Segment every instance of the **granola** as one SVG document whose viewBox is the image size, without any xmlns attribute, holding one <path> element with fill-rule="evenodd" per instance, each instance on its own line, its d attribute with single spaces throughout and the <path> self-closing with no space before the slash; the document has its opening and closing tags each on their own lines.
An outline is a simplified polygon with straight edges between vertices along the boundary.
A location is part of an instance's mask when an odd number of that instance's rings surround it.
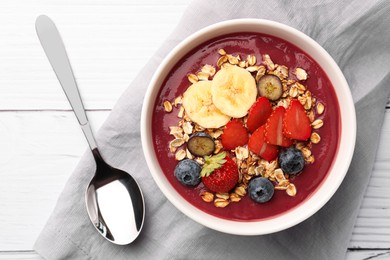
<svg viewBox="0 0 390 260">
<path fill-rule="evenodd" d="M 310 120 L 313 131 L 310 137 L 307 141 L 295 141 L 293 146 L 302 152 L 306 163 L 315 163 L 314 156 L 311 151 L 311 146 L 319 143 L 321 139 L 319 134 L 314 131 L 322 127 L 324 123 L 322 119 L 316 119 L 316 116 L 321 115 L 324 111 L 325 105 L 317 100 L 307 88 L 304 83 L 309 77 L 308 73 L 302 68 L 295 68 L 291 73 L 295 78 L 289 78 L 290 70 L 287 66 L 273 63 L 271 56 L 267 54 L 262 55 L 262 63 L 258 64 L 259 59 L 254 55 L 248 55 L 244 61 L 239 55 L 228 54 L 224 49 L 219 49 L 218 52 L 220 56 L 216 62 L 216 67 L 212 65 L 206 64 L 197 71 L 188 73 L 188 79 L 189 83 L 194 84 L 200 81 L 206 81 L 213 80 L 213 78 L 220 69 L 232 66 L 243 68 L 251 74 L 257 84 L 263 75 L 274 75 L 278 77 L 282 85 L 282 95 L 276 100 L 271 102 L 273 108 L 280 106 L 288 109 L 292 100 L 298 100 L 304 108 L 307 115 Z M 251 179 L 260 176 L 270 180 L 273 184 L 276 191 L 282 191 L 293 198 L 298 193 L 297 188 L 292 181 L 290 175 L 283 172 L 279 165 L 278 158 L 268 161 L 262 158 L 257 154 L 248 149 L 248 145 L 246 144 L 229 151 L 230 157 L 234 160 L 238 167 L 239 175 L 239 179 L 235 187 L 231 192 L 221 193 L 205 191 L 200 194 L 201 199 L 206 202 L 222 208 L 228 206 L 230 202 L 238 202 L 248 194 L 248 185 Z M 169 145 L 169 151 L 175 154 L 175 159 L 179 161 L 186 159 L 196 160 L 202 166 L 205 162 L 205 158 L 192 154 L 190 150 L 184 146 L 188 143 L 189 137 L 197 133 L 207 133 L 213 140 L 215 144 L 213 154 L 219 154 L 224 148 L 221 141 L 221 137 L 226 126 L 224 125 L 214 128 L 206 128 L 191 120 L 183 106 L 183 97 L 179 96 L 171 101 L 166 100 L 163 104 L 164 110 L 168 113 L 172 112 L 173 106 L 179 110 L 177 117 L 181 119 L 177 125 L 170 126 L 170 134 L 174 137 Z M 248 115 L 240 118 L 244 125 L 247 123 Z"/>
</svg>

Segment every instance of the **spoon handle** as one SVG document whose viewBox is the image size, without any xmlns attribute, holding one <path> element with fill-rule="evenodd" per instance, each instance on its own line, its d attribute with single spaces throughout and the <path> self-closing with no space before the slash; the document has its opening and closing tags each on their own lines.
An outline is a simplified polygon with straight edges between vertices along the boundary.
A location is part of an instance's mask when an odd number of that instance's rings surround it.
<svg viewBox="0 0 390 260">
<path fill-rule="evenodd" d="M 49 61 L 70 103 L 82 129 L 86 137 L 91 150 L 97 148 L 96 142 L 94 138 L 79 92 L 78 88 L 63 42 L 57 29 L 53 21 L 47 16 L 41 14 L 36 20 L 35 26 L 38 37 Z"/>
</svg>

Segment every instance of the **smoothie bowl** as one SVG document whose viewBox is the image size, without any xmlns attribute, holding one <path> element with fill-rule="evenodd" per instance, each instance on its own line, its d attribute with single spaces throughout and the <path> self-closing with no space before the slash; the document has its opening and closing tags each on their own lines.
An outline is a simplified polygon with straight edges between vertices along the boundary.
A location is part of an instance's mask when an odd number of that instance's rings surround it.
<svg viewBox="0 0 390 260">
<path fill-rule="evenodd" d="M 141 135 L 144 154 L 152 176 L 163 193 L 178 209 L 192 219 L 208 227 L 222 232 L 241 235 L 258 235 L 276 232 L 300 223 L 315 213 L 329 200 L 339 187 L 348 169 L 355 147 L 356 125 L 354 105 L 348 85 L 338 66 L 326 51 L 311 38 L 293 28 L 272 21 L 253 19 L 238 19 L 219 23 L 205 28 L 188 37 L 169 53 L 154 74 L 144 100 L 141 121 Z"/>
</svg>

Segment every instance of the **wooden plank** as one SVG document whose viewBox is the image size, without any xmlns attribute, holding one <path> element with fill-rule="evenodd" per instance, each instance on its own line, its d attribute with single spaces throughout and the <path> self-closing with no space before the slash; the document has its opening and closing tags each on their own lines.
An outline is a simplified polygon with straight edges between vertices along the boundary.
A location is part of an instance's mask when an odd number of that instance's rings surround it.
<svg viewBox="0 0 390 260">
<path fill-rule="evenodd" d="M 356 251 L 348 251 L 346 256 L 346 260 L 360 260 L 365 259 L 382 260 L 389 259 L 390 257 L 390 250 L 360 250 Z M 0 260 L 20 260 L 18 259 L 25 260 L 43 260 L 43 258 L 33 251 L 9 251 L 7 252 L 0 252 Z"/>
<path fill-rule="evenodd" d="M 151 57 L 177 24 L 189 1 L 169 0 L 127 1 L 117 0 L 108 2 L 102 1 L 63 1 L 40 1 L 16 0 L 14 1 L 1 1 L 0 6 L 1 13 L 0 18 L 0 110 L 33 109 L 67 109 L 69 106 L 39 43 L 34 27 L 35 18 L 40 14 L 48 14 L 56 23 L 63 38 L 83 96 L 86 108 L 105 109 L 111 109 L 119 96 Z"/>
<path fill-rule="evenodd" d="M 7 147 L 7 149 L 0 149 L 0 209 L 0 229 L 3 233 L 0 237 L 0 251 L 31 249 L 34 242 L 55 204 L 58 196 L 72 171 L 87 148 L 87 144 L 72 112 L 68 111 L 22 112 L 0 112 L 0 142 L 2 147 Z M 351 248 L 389 248 L 390 242 L 390 193 L 386 192 L 390 183 L 390 154 L 387 148 L 390 144 L 390 110 L 387 110 L 386 116 L 376 163 L 371 180 L 362 205 L 350 245 Z M 98 129 L 110 111 L 90 111 L 88 115 L 94 129 Z"/>
<path fill-rule="evenodd" d="M 18 0 L 14 1 L 1 1 L 0 6 L 1 13 L 0 20 L 0 80 L 0 110 L 69 109 L 68 104 L 35 34 L 34 25 L 35 18 L 40 14 L 44 13 L 50 15 L 56 23 L 62 35 L 87 109 L 111 109 L 120 95 L 124 91 L 140 70 L 152 56 L 177 24 L 189 0 L 182 1 L 176 0 L 152 1 L 126 1 L 116 0 L 109 4 L 103 1 L 89 1 L 85 2 L 71 1 L 65 5 L 62 1 L 39 1 Z"/>
<path fill-rule="evenodd" d="M 358 250 L 356 251 L 348 251 L 347 253 L 346 260 L 369 260 L 367 259 L 376 260 L 382 260 L 389 259 L 390 257 L 390 250 Z"/>
<path fill-rule="evenodd" d="M 390 151 L 388 148 L 390 144 L 390 109 L 386 110 L 384 125 L 382 129 L 380 143 L 378 149 L 373 171 L 372 177 L 364 197 L 352 237 L 350 244 L 350 248 L 390 248 L 390 195 L 389 191 L 390 179 Z"/>
<path fill-rule="evenodd" d="M 0 116 L 0 142 L 2 149 L 0 149 L 0 229 L 3 233 L 0 237 L 0 251 L 9 250 L 22 250 L 31 249 L 34 242 L 54 207 L 58 197 L 63 188 L 66 181 L 88 146 L 75 117 L 72 112 L 2 112 Z M 108 115 L 108 111 L 88 113 L 93 129 L 98 129 Z"/>
<path fill-rule="evenodd" d="M 0 252 L 0 260 L 43 260 L 43 258 L 33 251 L 10 251 L 6 252 Z"/>
</svg>

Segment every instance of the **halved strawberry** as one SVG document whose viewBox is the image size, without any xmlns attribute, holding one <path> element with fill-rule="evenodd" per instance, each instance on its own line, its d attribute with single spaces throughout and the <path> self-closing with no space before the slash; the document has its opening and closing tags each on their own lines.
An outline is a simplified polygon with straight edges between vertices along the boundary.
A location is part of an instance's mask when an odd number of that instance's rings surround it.
<svg viewBox="0 0 390 260">
<path fill-rule="evenodd" d="M 289 106 L 286 110 L 284 118 L 284 124 L 283 131 L 284 135 L 292 139 L 305 141 L 311 136 L 312 129 L 309 117 L 308 117 L 304 108 L 302 104 L 297 100 L 292 100 Z"/>
<path fill-rule="evenodd" d="M 213 156 L 205 156 L 205 162 L 202 168 L 201 174 L 203 184 L 210 190 L 215 192 L 219 192 L 223 193 L 228 192 L 235 187 L 239 179 L 239 174 L 237 165 L 230 157 L 226 155 L 226 151 Z"/>
<path fill-rule="evenodd" d="M 288 147 L 292 145 L 293 141 L 285 136 L 284 137 L 283 130 L 283 118 L 285 114 L 285 108 L 281 106 L 278 107 L 277 106 L 268 119 L 265 125 L 265 138 L 266 142 L 270 144 L 277 145 L 285 147 Z"/>
<path fill-rule="evenodd" d="M 270 161 L 274 159 L 278 156 L 278 146 L 270 144 L 267 143 L 264 138 L 265 124 L 254 131 L 250 138 L 249 137 L 248 146 L 249 150 L 257 154 L 264 159 L 268 161 Z"/>
<path fill-rule="evenodd" d="M 261 97 L 257 99 L 257 100 L 252 106 L 248 112 L 247 127 L 250 132 L 253 133 L 257 128 L 266 123 L 266 121 L 271 114 L 272 112 L 272 105 L 269 100 L 265 97 Z"/>
<path fill-rule="evenodd" d="M 247 129 L 246 129 L 241 121 L 237 119 L 233 119 L 233 120 L 227 123 L 221 138 L 222 143 L 223 147 L 227 150 L 232 150 L 239 146 L 242 146 L 248 143 L 248 134 Z"/>
</svg>

